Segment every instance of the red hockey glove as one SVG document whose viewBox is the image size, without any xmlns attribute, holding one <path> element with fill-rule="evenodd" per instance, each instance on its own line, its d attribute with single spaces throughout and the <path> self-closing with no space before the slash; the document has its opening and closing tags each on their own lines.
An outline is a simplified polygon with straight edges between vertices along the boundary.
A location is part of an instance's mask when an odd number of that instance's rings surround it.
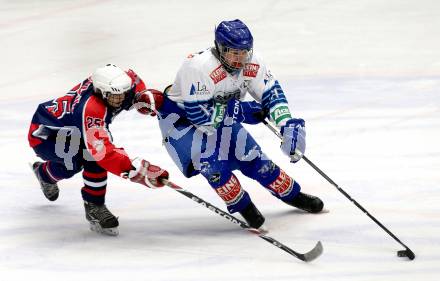
<svg viewBox="0 0 440 281">
<path fill-rule="evenodd" d="M 135 101 L 134 105 L 138 112 L 142 114 L 154 116 L 156 115 L 157 110 L 161 108 L 163 104 L 163 93 L 157 90 L 153 89 L 146 89 L 148 90 L 136 93 L 135 97 Z"/>
<path fill-rule="evenodd" d="M 162 180 L 170 178 L 167 171 L 162 169 L 158 166 L 152 165 L 147 161 L 139 158 L 135 158 L 132 162 L 134 169 L 122 174 L 121 177 L 130 179 L 133 182 L 139 183 L 146 186 L 150 188 L 159 188 L 164 186 Z"/>
</svg>

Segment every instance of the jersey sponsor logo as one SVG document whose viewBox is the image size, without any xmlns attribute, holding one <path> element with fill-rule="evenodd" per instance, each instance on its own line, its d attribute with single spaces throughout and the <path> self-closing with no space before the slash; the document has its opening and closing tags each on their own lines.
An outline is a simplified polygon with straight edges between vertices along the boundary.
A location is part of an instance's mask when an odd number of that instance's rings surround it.
<svg viewBox="0 0 440 281">
<path fill-rule="evenodd" d="M 290 112 L 287 106 L 282 106 L 280 107 L 275 109 L 273 115 L 274 118 L 272 119 L 277 119 L 283 116 L 289 114 L 290 116 Z"/>
<path fill-rule="evenodd" d="M 271 113 L 272 120 L 274 120 L 277 125 L 283 120 L 287 118 L 291 118 L 291 116 L 290 111 L 288 107 L 284 105 L 283 105 L 274 109 Z"/>
<path fill-rule="evenodd" d="M 212 115 L 212 120 L 213 124 L 212 124 L 214 128 L 218 128 L 220 124 L 223 120 L 225 115 L 226 109 L 226 104 L 216 102 L 214 106 L 214 109 Z"/>
<path fill-rule="evenodd" d="M 210 93 L 207 89 L 206 85 L 199 82 L 197 82 L 196 87 L 193 83 L 190 90 L 190 95 L 208 95 Z"/>
<path fill-rule="evenodd" d="M 241 108 L 240 107 L 240 102 L 239 100 L 235 100 L 234 102 L 233 115 L 233 119 L 236 120 Z"/>
<path fill-rule="evenodd" d="M 218 195 L 229 205 L 236 203 L 240 199 L 241 199 L 244 193 L 238 180 L 233 174 L 230 179 L 222 186 L 216 189 L 215 189 Z"/>
<path fill-rule="evenodd" d="M 259 68 L 261 67 L 258 64 L 246 63 L 243 72 L 243 76 L 252 77 L 256 78 Z"/>
<path fill-rule="evenodd" d="M 227 77 L 226 71 L 224 69 L 222 65 L 220 65 L 215 69 L 213 70 L 209 76 L 213 80 L 214 84 L 216 84 L 221 81 Z"/>
<path fill-rule="evenodd" d="M 293 187 L 293 179 L 289 176 L 282 170 L 280 170 L 280 174 L 279 175 L 273 183 L 269 184 L 268 188 L 272 190 L 274 192 L 278 194 L 282 197 L 288 195 L 291 191 Z"/>
</svg>

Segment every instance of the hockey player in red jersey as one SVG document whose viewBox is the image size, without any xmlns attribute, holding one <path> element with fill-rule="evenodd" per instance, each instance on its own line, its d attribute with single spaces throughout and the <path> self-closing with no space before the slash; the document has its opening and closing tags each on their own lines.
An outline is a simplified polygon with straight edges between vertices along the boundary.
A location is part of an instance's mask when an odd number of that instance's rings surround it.
<svg viewBox="0 0 440 281">
<path fill-rule="evenodd" d="M 161 179 L 168 179 L 168 172 L 140 158 L 130 158 L 122 148 L 118 148 L 113 144 L 109 126 L 112 121 L 121 111 L 136 108 L 138 112 L 147 115 L 154 115 L 155 110 L 163 104 L 163 97 L 161 92 L 151 89 L 147 90 L 145 84 L 133 70 L 124 71 L 115 65 L 109 64 L 99 68 L 89 77 L 69 91 L 66 95 L 39 105 L 32 119 L 28 137 L 29 143 L 37 155 L 46 162 L 34 162 L 32 167 L 44 194 L 48 200 L 55 201 L 59 194 L 58 181 L 69 178 L 82 171 L 84 185 L 81 190 L 85 208 L 86 218 L 89 222 L 92 230 L 109 235 L 118 235 L 118 219 L 106 208 L 105 199 L 107 180 L 107 171 L 114 174 L 151 188 L 162 187 Z"/>
</svg>

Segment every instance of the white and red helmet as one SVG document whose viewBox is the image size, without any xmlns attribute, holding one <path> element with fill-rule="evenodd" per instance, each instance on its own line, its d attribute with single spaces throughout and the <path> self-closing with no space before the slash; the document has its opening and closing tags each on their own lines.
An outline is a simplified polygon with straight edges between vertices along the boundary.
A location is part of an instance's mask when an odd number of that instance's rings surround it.
<svg viewBox="0 0 440 281">
<path fill-rule="evenodd" d="M 110 95 L 124 95 L 131 90 L 132 86 L 132 80 L 125 71 L 115 65 L 111 64 L 108 64 L 95 70 L 91 77 L 95 92 L 101 92 L 103 99 L 108 99 Z"/>
</svg>

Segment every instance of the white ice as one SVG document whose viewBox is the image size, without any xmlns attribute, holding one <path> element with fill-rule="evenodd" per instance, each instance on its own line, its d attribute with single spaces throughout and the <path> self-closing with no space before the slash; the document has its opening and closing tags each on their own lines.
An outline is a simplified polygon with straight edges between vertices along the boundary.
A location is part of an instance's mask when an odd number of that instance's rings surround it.
<svg viewBox="0 0 440 281">
<path fill-rule="evenodd" d="M 440 2 L 434 0 L 280 1 L 105 1 L 4 1 L 0 2 L 0 174 L 0 280 L 362 280 L 440 280 L 440 275 L 440 77 Z M 120 237 L 105 237 L 89 231 L 84 215 L 80 191 L 82 180 L 80 175 L 60 183 L 61 193 L 57 202 L 49 202 L 43 196 L 27 163 L 36 159 L 27 142 L 27 131 L 33 113 L 39 103 L 60 96 L 91 73 L 95 68 L 109 62 L 135 69 L 151 88 L 162 89 L 171 82 L 183 58 L 188 54 L 212 46 L 214 25 L 222 20 L 240 18 L 248 24 L 255 38 L 255 50 L 262 55 L 285 89 L 294 115 L 305 119 L 307 128 L 307 156 L 412 249 L 418 255 L 413 262 L 396 257 L 396 251 L 404 249 L 303 161 L 293 165 L 281 153 L 278 140 L 262 125 L 248 127 L 267 153 L 302 185 L 304 191 L 318 195 L 323 199 L 329 212 L 318 215 L 305 214 L 279 202 L 255 182 L 238 173 L 240 181 L 266 217 L 271 236 L 299 251 L 308 251 L 319 239 L 324 243 L 324 255 L 310 264 L 303 263 L 170 189 L 149 190 L 113 176 L 109 178 L 107 205 L 120 219 Z M 185 179 L 173 164 L 162 145 L 157 120 L 129 112 L 118 117 L 111 127 L 116 143 L 126 149 L 131 156 L 140 156 L 168 169 L 172 180 L 210 202 L 224 209 L 224 204 L 201 177 Z"/>
</svg>

